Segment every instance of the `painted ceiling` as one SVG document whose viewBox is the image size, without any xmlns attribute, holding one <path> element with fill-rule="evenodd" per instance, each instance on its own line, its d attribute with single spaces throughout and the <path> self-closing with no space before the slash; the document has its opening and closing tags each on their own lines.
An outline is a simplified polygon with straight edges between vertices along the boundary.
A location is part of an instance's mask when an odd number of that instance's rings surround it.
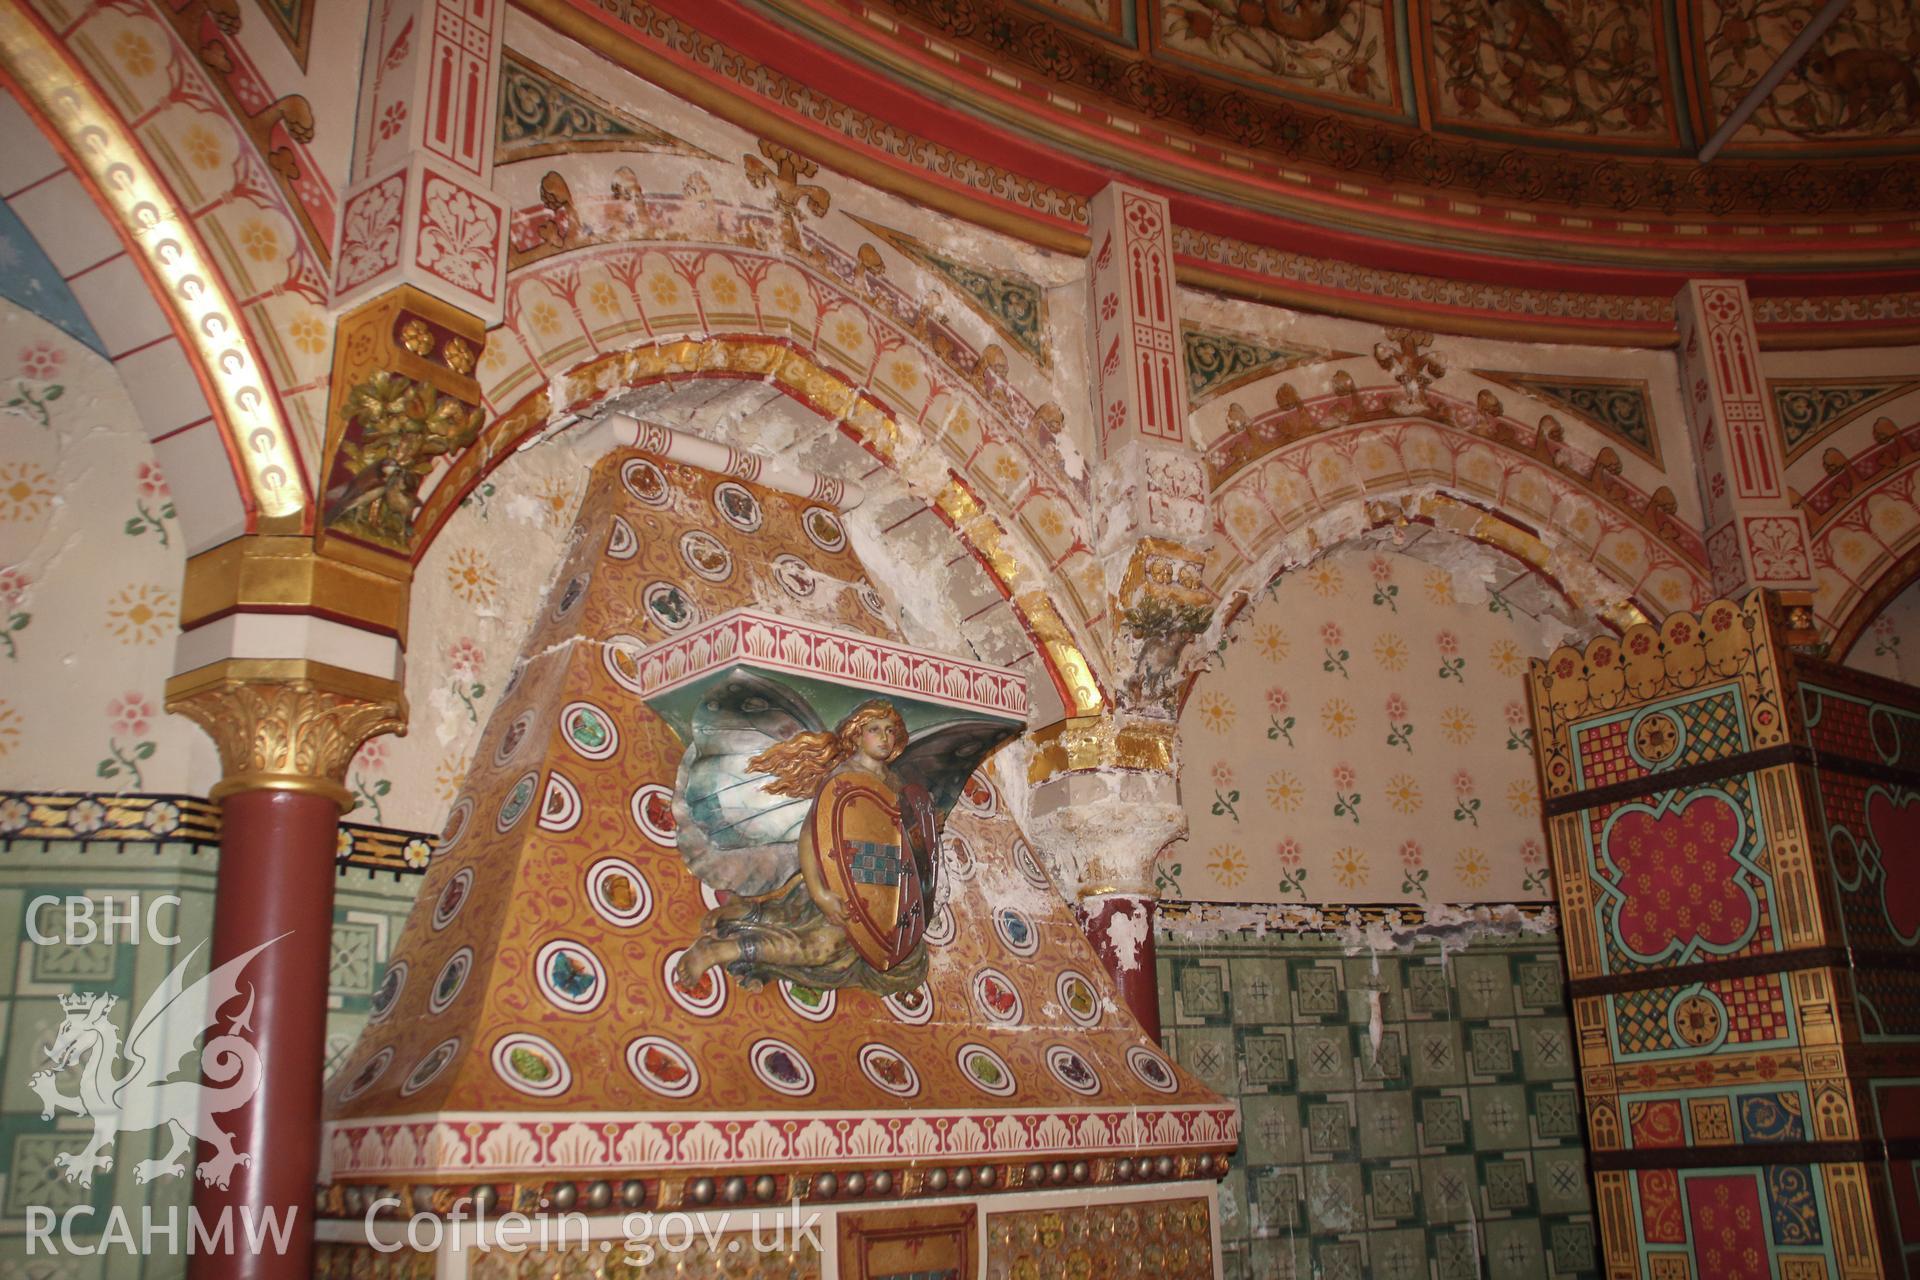
<svg viewBox="0 0 1920 1280">
<path fill-rule="evenodd" d="M 1365 242 L 1369 264 L 1457 272 L 1436 250 L 1487 260 L 1551 260 L 1572 288 L 1634 287 L 1629 277 L 1579 274 L 1575 264 L 1621 263 L 1647 273 L 1681 264 L 1798 274 L 1920 265 L 1920 15 L 1907 0 L 1855 0 L 1707 166 L 1696 156 L 1821 5 L 1818 0 L 709 0 L 630 0 L 591 19 L 603 48 L 662 41 L 692 50 L 711 76 L 754 79 L 763 97 L 829 128 L 861 114 L 910 132 L 919 143 L 894 158 L 950 147 L 978 164 L 936 166 L 971 199 L 1000 197 L 1040 223 L 1049 216 L 1017 193 L 1030 181 L 1084 196 L 1117 170 L 1182 195 L 1183 257 L 1221 259 L 1235 240 L 1332 254 Z M 549 21 L 581 31 L 585 0 L 522 0 Z M 803 98 L 771 91 L 781 75 L 805 87 Z M 1809 252 L 1808 227 L 1835 231 Z M 1422 253 L 1389 264 L 1393 243 Z"/>
</svg>

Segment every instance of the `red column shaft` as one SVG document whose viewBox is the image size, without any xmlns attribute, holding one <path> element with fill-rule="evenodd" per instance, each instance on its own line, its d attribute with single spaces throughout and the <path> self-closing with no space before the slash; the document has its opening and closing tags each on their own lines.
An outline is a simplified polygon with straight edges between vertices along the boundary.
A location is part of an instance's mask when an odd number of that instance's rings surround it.
<svg viewBox="0 0 1920 1280">
<path fill-rule="evenodd" d="M 260 1087 L 249 1102 L 213 1117 L 213 1123 L 234 1134 L 234 1149 L 252 1156 L 251 1164 L 236 1167 L 224 1189 L 196 1180 L 192 1207 L 207 1230 L 216 1230 L 222 1213 L 230 1219 L 236 1247 L 232 1253 L 194 1255 L 188 1271 L 193 1280 L 291 1280 L 312 1275 L 314 1199 L 318 1165 L 338 806 L 325 796 L 282 790 L 255 790 L 225 798 L 209 969 L 274 939 L 238 976 L 242 995 L 224 1007 L 215 1035 L 241 1010 L 248 986 L 255 992 L 250 1039 L 260 1053 Z M 265 1224 L 270 1213 L 293 1223 L 285 1251 L 276 1251 L 271 1233 L 262 1249 L 247 1247 L 247 1223 Z M 198 1155 L 205 1162 L 212 1150 L 202 1142 Z"/>
<path fill-rule="evenodd" d="M 1112 894 L 1085 900 L 1076 909 L 1083 929 L 1117 987 L 1122 998 L 1148 1037 L 1158 1043 L 1160 1036 L 1153 898 L 1138 895 Z"/>
</svg>

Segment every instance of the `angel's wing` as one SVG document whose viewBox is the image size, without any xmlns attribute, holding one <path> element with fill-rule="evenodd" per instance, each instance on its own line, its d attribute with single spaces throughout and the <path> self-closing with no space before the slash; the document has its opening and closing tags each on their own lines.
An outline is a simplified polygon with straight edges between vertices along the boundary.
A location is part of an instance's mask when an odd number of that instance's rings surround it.
<svg viewBox="0 0 1920 1280">
<path fill-rule="evenodd" d="M 917 783 L 926 788 L 933 801 L 935 812 L 943 815 L 950 812 L 969 776 L 992 750 L 1018 733 L 1019 727 L 982 721 L 968 721 L 936 726 L 913 738 L 890 767 L 903 783 Z"/>
<path fill-rule="evenodd" d="M 182 1057 L 195 1053 L 202 1034 L 215 1024 L 224 1005 L 241 994 L 240 976 L 255 956 L 287 935 L 283 934 L 246 951 L 189 985 L 185 976 L 201 945 L 196 944 L 145 1002 L 130 1026 L 123 1052 L 132 1069 L 116 1092 L 116 1100 L 130 1087 L 155 1085 L 169 1080 L 180 1068 Z"/>
<path fill-rule="evenodd" d="M 766 748 L 797 733 L 821 730 L 820 720 L 800 696 L 778 684 L 747 671 L 737 671 L 706 692 L 693 715 L 691 741 L 678 770 L 673 807 L 677 828 L 677 848 L 690 870 L 713 888 L 755 897 L 777 889 L 799 871 L 797 838 L 812 800 L 771 794 L 765 789 L 770 778 L 749 768 L 748 761 Z"/>
</svg>

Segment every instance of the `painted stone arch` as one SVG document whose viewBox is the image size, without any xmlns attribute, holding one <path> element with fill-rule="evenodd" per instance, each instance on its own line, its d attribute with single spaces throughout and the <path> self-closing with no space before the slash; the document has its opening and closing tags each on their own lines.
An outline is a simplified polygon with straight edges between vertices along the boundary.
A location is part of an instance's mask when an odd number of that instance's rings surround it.
<svg viewBox="0 0 1920 1280">
<path fill-rule="evenodd" d="M 1711 596 L 1700 540 L 1625 483 L 1560 448 L 1516 435 L 1502 423 L 1475 422 L 1471 406 L 1443 403 L 1453 420 L 1391 418 L 1293 436 L 1260 420 L 1208 450 L 1216 536 L 1209 578 L 1223 600 L 1258 589 L 1283 567 L 1380 520 L 1442 517 L 1464 535 L 1499 546 L 1543 569 L 1574 602 L 1625 622 L 1697 605 Z"/>
<path fill-rule="evenodd" d="M 0 130 L 12 140 L 8 172 L 0 182 L 0 201 L 33 243 L 20 247 L 24 269 L 47 275 L 35 309 L 110 360 L 126 387 L 140 389 L 131 398 L 158 464 L 168 476 L 187 547 L 195 552 L 245 532 L 252 503 L 236 454 L 210 405 L 198 352 L 181 342 L 170 302 L 155 289 L 140 257 L 141 248 L 63 142 L 49 136 L 52 124 L 10 95 L 0 92 Z"/>
<path fill-rule="evenodd" d="M 1830 641 L 1832 657 L 1843 660 L 1875 618 L 1903 590 L 1920 576 L 1920 457 L 1913 454 L 1909 435 L 1920 438 L 1918 425 L 1867 451 L 1811 492 L 1804 501 L 1812 525 L 1816 622 Z"/>
<path fill-rule="evenodd" d="M 792 250 L 770 229 L 751 226 L 762 210 L 728 209 L 742 223 L 725 241 L 714 228 L 704 228 L 709 240 L 609 239 L 528 261 L 509 272 L 505 323 L 491 333 L 478 373 L 489 408 L 503 414 L 556 374 L 622 349 L 715 337 L 761 338 L 792 349 L 881 405 L 950 467 L 1024 540 L 1035 563 L 1059 567 L 1069 579 L 1094 572 L 1083 529 L 1086 483 L 1056 435 L 1060 411 L 1052 403 L 1025 393 L 1008 377 L 1005 353 L 973 350 L 963 335 L 939 324 L 906 289 L 824 238 L 809 236 L 804 253 Z M 1088 617 L 1097 615 L 1102 602 L 1089 600 Z"/>
<path fill-rule="evenodd" d="M 1085 532 L 1086 484 L 1054 437 L 1058 410 L 1020 394 L 991 359 L 958 346 L 949 334 L 930 334 L 905 295 L 863 278 L 857 258 L 840 261 L 814 241 L 819 259 L 798 257 L 775 240 L 769 245 L 614 241 L 539 258 L 509 275 L 505 323 L 491 332 L 478 372 L 492 423 L 479 443 L 426 493 L 420 525 L 429 531 L 472 486 L 498 451 L 555 420 L 650 386 L 702 382 L 710 398 L 719 382 L 764 383 L 810 411 L 813 428 L 853 440 L 958 532 L 1046 659 L 1047 674 L 1069 714 L 1092 714 L 1105 703 L 1105 676 L 1093 637 L 1105 610 L 1104 585 Z M 793 447 L 795 437 L 764 436 L 753 422 L 715 418 L 720 442 L 756 452 Z"/>
<path fill-rule="evenodd" d="M 962 635 L 991 662 L 1032 668 L 1036 723 L 1048 723 L 1101 696 L 1089 660 L 1044 589 L 1028 589 L 1015 539 L 963 481 L 946 471 L 926 471 L 893 459 L 910 455 L 901 423 L 886 408 L 794 350 L 769 340 L 735 335 L 725 339 L 668 342 L 616 352 L 572 369 L 553 383 L 575 397 L 556 410 L 541 391 L 492 423 L 427 497 L 419 523 L 424 532 L 415 559 L 424 562 L 455 512 L 468 505 L 501 461 L 518 455 L 552 423 L 573 421 L 598 411 L 621 411 L 649 423 L 673 427 L 725 447 L 730 461 L 721 469 L 752 478 L 770 453 L 825 475 L 857 481 L 867 494 L 848 524 L 872 534 L 861 550 L 878 585 L 927 631 L 923 639 L 948 645 Z M 554 447 L 568 447 L 568 431 L 552 437 Z"/>
<path fill-rule="evenodd" d="M 87 9 L 55 35 L 34 21 L 12 23 L 0 56 L 15 96 L 0 107 L 9 139 L 9 201 L 74 285 L 108 351 L 132 387 L 158 458 L 172 480 L 191 552 L 248 532 L 297 533 L 311 529 L 310 473 L 324 433 L 327 309 L 325 248 L 274 180 L 246 123 L 215 83 L 215 59 L 174 36 L 157 10 L 115 4 Z M 244 243 L 245 253 L 218 254 L 209 246 Z M 293 342 L 263 341 L 263 335 L 289 332 Z M 122 49 L 138 50 L 133 66 L 120 55 Z"/>
</svg>

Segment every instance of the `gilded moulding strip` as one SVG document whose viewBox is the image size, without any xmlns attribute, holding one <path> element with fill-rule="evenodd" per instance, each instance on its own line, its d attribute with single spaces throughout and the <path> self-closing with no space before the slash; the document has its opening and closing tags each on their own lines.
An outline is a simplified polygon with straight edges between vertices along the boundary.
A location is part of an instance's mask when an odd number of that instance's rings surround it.
<svg viewBox="0 0 1920 1280">
<path fill-rule="evenodd" d="M 115 215 L 115 222 L 169 312 L 176 335 L 195 358 L 195 368 L 245 485 L 245 497 L 262 532 L 297 532 L 307 506 L 304 473 L 264 371 L 218 269 L 202 249 L 188 219 L 115 114 L 95 92 L 87 74 L 63 56 L 43 26 L 19 0 L 0 0 L 0 66 L 51 124 Z"/>
</svg>

